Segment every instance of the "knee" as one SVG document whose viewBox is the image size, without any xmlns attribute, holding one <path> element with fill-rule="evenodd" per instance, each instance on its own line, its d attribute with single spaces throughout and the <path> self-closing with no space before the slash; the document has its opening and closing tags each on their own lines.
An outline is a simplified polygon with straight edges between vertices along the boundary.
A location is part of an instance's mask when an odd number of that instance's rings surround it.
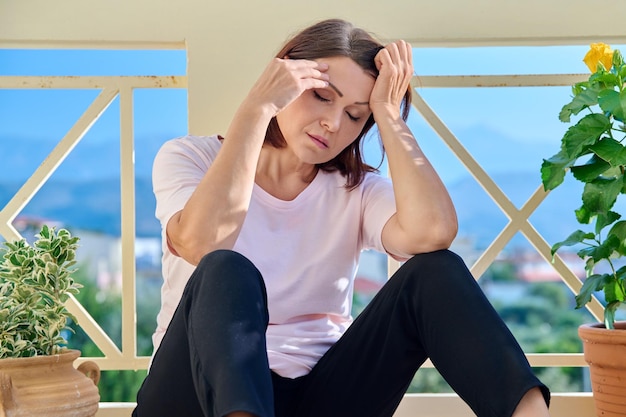
<svg viewBox="0 0 626 417">
<path fill-rule="evenodd" d="M 196 269 L 200 270 L 211 269 L 227 270 L 236 267 L 238 268 L 242 266 L 250 266 L 254 267 L 250 260 L 240 253 L 233 250 L 223 249 L 219 249 L 208 253 L 203 256 L 197 266 Z"/>
<path fill-rule="evenodd" d="M 453 286 L 463 285 L 463 283 L 470 283 L 471 286 L 477 284 L 461 257 L 449 250 L 440 250 L 438 251 L 420 254 L 414 256 L 403 264 L 401 268 L 405 268 L 405 274 L 406 278 L 418 285 L 433 285 L 444 289 Z"/>
<path fill-rule="evenodd" d="M 467 270 L 466 266 L 462 258 L 455 253 L 449 250 L 440 250 L 432 252 L 424 253 L 415 255 L 407 261 L 406 261 L 404 265 L 411 269 L 428 271 L 435 270 L 441 271 L 446 270 Z"/>
<path fill-rule="evenodd" d="M 194 285 L 202 287 L 208 286 L 214 292 L 217 288 L 215 287 L 224 288 L 230 287 L 239 288 L 245 288 L 249 284 L 256 286 L 260 285 L 264 286 L 261 274 L 254 264 L 242 254 L 232 250 L 221 249 L 208 253 L 200 260 L 190 281 L 195 281 Z"/>
</svg>

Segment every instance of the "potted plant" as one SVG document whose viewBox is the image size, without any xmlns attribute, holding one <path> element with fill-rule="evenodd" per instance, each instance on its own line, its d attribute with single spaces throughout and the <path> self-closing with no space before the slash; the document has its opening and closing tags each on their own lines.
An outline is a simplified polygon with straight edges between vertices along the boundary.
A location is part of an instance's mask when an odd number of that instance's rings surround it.
<svg viewBox="0 0 626 417">
<path fill-rule="evenodd" d="M 603 294 L 605 304 L 604 313 L 604 323 L 586 324 L 579 327 L 579 334 L 583 342 L 585 358 L 590 367 L 595 402 L 598 415 L 626 415 L 626 322 L 616 322 L 616 311 L 626 303 L 626 268 L 623 264 L 623 257 L 626 253 L 626 222 L 614 208 L 618 197 L 626 193 L 626 147 L 623 143 L 626 138 L 626 66 L 619 50 L 613 51 L 607 44 L 597 43 L 592 45 L 584 60 L 592 73 L 587 81 L 577 83 L 572 87 L 573 99 L 562 108 L 559 117 L 561 121 L 570 123 L 572 117 L 584 113 L 564 134 L 559 152 L 543 162 L 541 169 L 542 182 L 545 190 L 552 190 L 562 183 L 567 172 L 571 172 L 574 178 L 583 183 L 582 204 L 575 212 L 576 220 L 583 225 L 590 225 L 586 230 L 576 230 L 564 240 L 553 245 L 551 250 L 553 255 L 561 248 L 567 246 L 578 246 L 577 254 L 585 263 L 586 278 L 576 300 L 576 307 L 581 308 L 592 300 L 592 295 L 599 292 Z M 617 368 L 618 375 L 609 374 L 612 367 Z M 609 352 L 616 348 L 615 355 Z"/>
<path fill-rule="evenodd" d="M 73 270 L 78 239 L 64 229 L 57 230 L 44 225 L 31 246 L 24 239 L 12 242 L 4 242 L 4 247 L 0 252 L 0 416 L 82 416 L 94 416 L 98 408 L 99 396 L 97 386 L 99 370 L 96 364 L 88 361 L 75 369 L 72 364 L 81 352 L 63 347 L 67 344 L 62 332 L 68 331 L 68 319 L 73 318 L 63 305 L 72 294 L 76 294 L 81 286 L 71 278 Z"/>
</svg>

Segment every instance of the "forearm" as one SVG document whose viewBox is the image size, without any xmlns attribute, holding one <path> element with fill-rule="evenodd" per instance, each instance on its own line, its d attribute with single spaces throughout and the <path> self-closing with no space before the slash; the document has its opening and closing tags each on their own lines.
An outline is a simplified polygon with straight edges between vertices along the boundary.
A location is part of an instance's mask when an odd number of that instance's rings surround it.
<svg viewBox="0 0 626 417">
<path fill-rule="evenodd" d="M 254 184 L 257 163 L 264 139 L 267 126 L 272 115 L 261 106 L 243 104 L 234 116 L 219 153 L 183 209 L 168 222 L 167 231 L 170 245 L 179 255 L 192 264 L 197 264 L 204 254 L 217 249 L 232 249 L 238 236 L 247 213 Z"/>
<path fill-rule="evenodd" d="M 390 174 L 393 184 L 397 211 L 393 221 L 397 224 L 396 232 L 403 235 L 400 240 L 403 252 L 410 254 L 449 247 L 456 234 L 458 226 L 456 212 L 450 197 L 442 181 L 422 151 L 410 130 L 396 108 L 378 108 L 374 115 L 387 154 Z"/>
</svg>

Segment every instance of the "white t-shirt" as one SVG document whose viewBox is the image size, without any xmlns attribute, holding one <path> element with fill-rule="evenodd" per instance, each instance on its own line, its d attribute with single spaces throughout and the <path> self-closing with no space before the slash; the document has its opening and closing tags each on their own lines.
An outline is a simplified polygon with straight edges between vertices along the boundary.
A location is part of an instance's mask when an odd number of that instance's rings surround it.
<svg viewBox="0 0 626 417">
<path fill-rule="evenodd" d="M 292 201 L 278 200 L 255 184 L 250 206 L 239 236 L 233 249 L 250 259 L 261 272 L 267 289 L 270 325 L 267 330 L 267 351 L 271 369 L 283 376 L 293 378 L 307 374 L 320 358 L 338 339 L 352 322 L 351 311 L 354 278 L 360 253 L 363 249 L 373 249 L 384 252 L 381 237 L 382 228 L 396 210 L 391 181 L 376 174 L 367 174 L 361 185 L 352 191 L 345 189 L 345 179 L 338 172 L 328 173 L 320 170 L 311 184 Z M 194 267 L 168 249 L 164 228 L 171 216 L 182 209 L 216 156 L 221 146 L 217 136 L 205 137 L 186 136 L 166 142 L 156 156 L 153 169 L 153 183 L 157 202 L 156 215 L 163 227 L 163 268 L 162 305 L 157 320 L 158 327 L 152 338 L 156 352 Z"/>
</svg>

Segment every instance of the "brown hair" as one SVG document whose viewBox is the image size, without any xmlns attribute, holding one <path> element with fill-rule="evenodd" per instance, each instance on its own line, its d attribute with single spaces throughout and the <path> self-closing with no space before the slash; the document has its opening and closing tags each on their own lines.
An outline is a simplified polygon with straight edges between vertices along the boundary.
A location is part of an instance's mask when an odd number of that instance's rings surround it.
<svg viewBox="0 0 626 417">
<path fill-rule="evenodd" d="M 330 19 L 322 21 L 303 30 L 290 39 L 277 54 L 278 58 L 304 59 L 311 60 L 330 57 L 348 57 L 366 71 L 377 77 L 378 73 L 374 60 L 376 55 L 384 46 L 363 29 L 354 27 L 351 23 L 338 19 Z M 347 189 L 353 189 L 361 183 L 366 172 L 376 172 L 377 168 L 372 167 L 363 161 L 362 139 L 374 124 L 374 118 L 371 114 L 359 135 L 338 155 L 330 161 L 317 165 L 318 168 L 328 172 L 339 171 L 346 179 L 346 185 Z M 266 132 L 265 143 L 277 148 L 287 146 L 275 117 L 271 121 Z M 411 98 L 410 86 L 404 96 L 402 108 L 402 116 L 405 121 L 409 114 Z M 384 156 L 384 148 L 380 145 Z"/>
</svg>

